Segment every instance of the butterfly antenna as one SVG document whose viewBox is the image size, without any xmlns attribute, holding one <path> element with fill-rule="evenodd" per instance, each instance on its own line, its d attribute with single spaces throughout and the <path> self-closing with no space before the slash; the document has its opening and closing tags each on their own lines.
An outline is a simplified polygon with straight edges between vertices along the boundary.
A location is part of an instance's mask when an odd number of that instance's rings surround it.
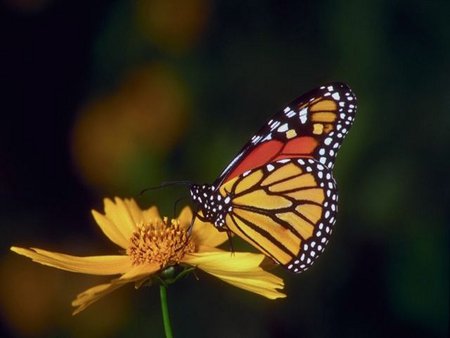
<svg viewBox="0 0 450 338">
<path fill-rule="evenodd" d="M 194 212 L 193 210 L 193 215 L 191 224 L 188 229 L 188 234 L 191 235 L 192 233 L 193 226 L 195 222 L 195 220 L 198 216 L 199 219 L 198 210 L 198 209 L 196 206 Z"/>
<path fill-rule="evenodd" d="M 160 189 L 171 186 L 182 185 L 191 185 L 194 183 L 190 181 L 163 181 L 165 182 L 161 182 L 158 186 L 149 187 L 142 190 L 139 194 L 139 196 L 141 196 L 145 193 L 149 191 Z"/>
<path fill-rule="evenodd" d="M 208 220 L 199 213 L 200 208 L 198 205 L 194 205 L 194 209 L 193 214 L 192 223 L 188 231 L 189 233 L 190 234 L 191 234 L 193 226 L 195 222 L 195 220 L 197 217 L 200 221 L 205 222 L 209 222 Z"/>
</svg>

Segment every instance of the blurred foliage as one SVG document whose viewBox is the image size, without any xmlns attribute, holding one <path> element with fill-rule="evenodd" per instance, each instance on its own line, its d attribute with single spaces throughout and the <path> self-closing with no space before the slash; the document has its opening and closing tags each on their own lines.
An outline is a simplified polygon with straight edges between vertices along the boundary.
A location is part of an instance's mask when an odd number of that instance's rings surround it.
<svg viewBox="0 0 450 338">
<path fill-rule="evenodd" d="M 7 252 L 10 245 L 42 246 L 52 250 L 88 254 L 110 249 L 91 220 L 89 209 L 100 209 L 103 195 L 137 195 L 140 190 L 167 180 L 212 181 L 263 122 L 286 102 L 321 83 L 334 80 L 348 82 L 360 101 L 357 119 L 337 159 L 336 175 L 340 191 L 340 213 L 335 234 L 326 252 L 310 271 L 296 277 L 278 270 L 286 279 L 288 299 L 272 302 L 236 290 L 201 274 L 199 282 L 191 278 L 168 289 L 175 336 L 184 337 L 447 337 L 449 312 L 448 273 L 448 189 L 450 106 L 450 48 L 449 3 L 444 1 L 314 1 L 100 0 L 94 1 L 6 0 L 0 6 L 0 70 L 3 120 L 0 126 L 0 184 L 2 239 L 0 300 L 2 336 L 21 337 L 106 337 L 161 336 L 162 328 L 157 290 L 151 288 L 134 292 L 130 288 L 108 297 L 77 317 L 71 318 L 70 300 L 95 280 L 37 266 Z M 176 199 L 188 195 L 183 187 L 151 192 L 140 198 L 142 203 L 158 203 L 170 216 Z"/>
</svg>

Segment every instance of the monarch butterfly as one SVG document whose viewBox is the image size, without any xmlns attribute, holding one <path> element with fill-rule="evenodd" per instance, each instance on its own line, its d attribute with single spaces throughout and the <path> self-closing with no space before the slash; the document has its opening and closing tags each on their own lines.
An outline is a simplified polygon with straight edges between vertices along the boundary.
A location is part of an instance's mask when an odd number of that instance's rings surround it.
<svg viewBox="0 0 450 338">
<path fill-rule="evenodd" d="M 330 83 L 315 89 L 297 98 L 282 110 L 278 111 L 250 140 L 224 170 L 212 185 L 190 185 L 190 195 L 198 208 L 197 217 L 213 224 L 220 231 L 225 231 L 239 236 L 276 262 L 291 271 L 299 273 L 309 268 L 324 250 L 336 221 L 338 196 L 336 184 L 332 171 L 337 152 L 340 147 L 354 120 L 356 111 L 356 97 L 348 86 L 342 83 Z"/>
</svg>

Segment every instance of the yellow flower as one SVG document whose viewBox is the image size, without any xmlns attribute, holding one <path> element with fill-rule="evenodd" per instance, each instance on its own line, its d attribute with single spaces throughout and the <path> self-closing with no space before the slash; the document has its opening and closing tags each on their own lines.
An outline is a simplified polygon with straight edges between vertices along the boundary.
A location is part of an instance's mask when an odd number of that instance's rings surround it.
<svg viewBox="0 0 450 338">
<path fill-rule="evenodd" d="M 198 268 L 235 286 L 271 299 L 286 297 L 279 290 L 285 286 L 282 279 L 264 270 L 260 267 L 265 255 L 242 252 L 232 253 L 216 248 L 227 239 L 227 235 L 216 230 L 212 225 L 198 221 L 191 228 L 192 212 L 188 206 L 184 208 L 177 219 L 161 218 L 156 207 L 152 207 L 146 210 L 141 210 L 134 200 L 116 198 L 114 202 L 109 199 L 104 199 L 105 209 L 104 215 L 94 210 L 92 212 L 97 223 L 105 235 L 122 249 L 123 254 L 113 255 L 80 257 L 33 248 L 28 249 L 12 246 L 11 250 L 41 264 L 69 271 L 95 275 L 121 275 L 107 283 L 95 286 L 78 295 L 72 303 L 75 308 L 74 315 L 105 295 L 132 281 L 137 287 L 164 269 L 177 264 Z"/>
</svg>

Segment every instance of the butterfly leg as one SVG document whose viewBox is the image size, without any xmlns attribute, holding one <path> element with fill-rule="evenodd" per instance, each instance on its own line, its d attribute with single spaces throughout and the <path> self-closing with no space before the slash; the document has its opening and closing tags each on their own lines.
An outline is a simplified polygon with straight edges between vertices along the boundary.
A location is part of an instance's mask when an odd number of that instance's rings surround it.
<svg viewBox="0 0 450 338">
<path fill-rule="evenodd" d="M 234 256 L 235 251 L 234 249 L 233 240 L 233 236 L 231 231 L 230 230 L 226 230 L 226 233 L 228 237 L 229 248 L 232 256 Z"/>
</svg>

